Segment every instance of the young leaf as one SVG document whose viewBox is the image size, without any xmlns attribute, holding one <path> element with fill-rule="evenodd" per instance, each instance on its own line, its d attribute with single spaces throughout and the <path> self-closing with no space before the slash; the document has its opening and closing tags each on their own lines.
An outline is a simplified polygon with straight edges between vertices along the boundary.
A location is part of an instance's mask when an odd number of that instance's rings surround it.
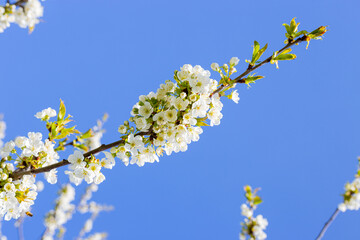
<svg viewBox="0 0 360 240">
<path fill-rule="evenodd" d="M 207 117 L 202 117 L 204 118 L 197 118 L 196 121 L 197 119 L 197 124 L 195 125 L 200 126 L 208 126 L 210 125 L 206 123 Z"/>
<path fill-rule="evenodd" d="M 260 48 L 260 44 L 256 41 L 254 41 L 253 51 L 252 60 L 251 62 L 253 63 L 257 60 L 254 60 Z"/>
<path fill-rule="evenodd" d="M 298 30 L 298 25 L 301 23 L 296 23 L 295 19 L 294 17 L 291 21 L 290 26 L 290 31 L 291 35 L 297 32 Z"/>
<path fill-rule="evenodd" d="M 250 87 L 250 83 L 255 83 L 255 81 L 261 79 L 265 77 L 263 76 L 254 76 L 255 72 L 253 75 L 249 75 L 246 79 L 244 79 L 246 85 L 247 83 L 248 87 Z"/>
<path fill-rule="evenodd" d="M 262 199 L 258 196 L 255 196 L 253 200 L 254 205 L 258 205 L 258 204 L 262 203 Z"/>
<path fill-rule="evenodd" d="M 66 109 L 64 104 L 62 100 L 60 98 L 60 104 L 58 116 L 58 121 L 60 121 L 64 119 L 66 113 Z"/>
<path fill-rule="evenodd" d="M 254 66 L 258 60 L 265 51 L 267 48 L 268 44 L 267 44 L 262 48 L 260 50 L 260 44 L 256 41 L 254 41 L 253 52 L 252 59 L 251 61 L 247 60 L 245 60 L 245 61 L 250 64 L 248 65 Z"/>
<path fill-rule="evenodd" d="M 296 58 L 296 55 L 294 54 L 280 54 L 282 55 L 278 55 L 274 60 L 292 60 Z"/>
<path fill-rule="evenodd" d="M 258 51 L 255 62 L 254 63 L 257 61 L 258 61 L 258 60 L 261 56 L 266 50 L 268 46 L 268 44 L 265 45 L 265 46 Z"/>
<path fill-rule="evenodd" d="M 89 138 L 93 136 L 93 132 L 92 129 L 89 129 L 89 130 L 82 134 L 80 136 L 81 139 L 85 139 Z"/>
</svg>

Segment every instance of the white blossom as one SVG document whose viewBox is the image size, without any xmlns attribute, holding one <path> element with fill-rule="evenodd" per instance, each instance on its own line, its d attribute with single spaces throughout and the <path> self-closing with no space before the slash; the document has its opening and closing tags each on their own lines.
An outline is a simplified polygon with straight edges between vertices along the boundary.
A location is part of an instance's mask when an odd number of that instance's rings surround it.
<svg viewBox="0 0 360 240">
<path fill-rule="evenodd" d="M 0 156 L 3 158 L 8 157 L 13 149 L 15 148 L 15 143 L 12 141 L 8 141 L 10 142 L 5 143 L 4 147 L 0 149 Z"/>
<path fill-rule="evenodd" d="M 360 208 L 360 177 L 359 173 L 360 173 L 360 169 L 359 172 L 356 176 L 354 180 L 350 183 L 346 183 L 345 186 L 345 193 L 343 194 L 344 200 L 343 202 L 338 205 L 338 209 L 343 212 L 347 210 L 359 210 Z"/>
<path fill-rule="evenodd" d="M 37 112 L 35 115 L 35 117 L 44 121 L 47 121 L 49 118 L 57 116 L 56 115 L 56 111 L 53 109 L 49 107 L 50 108 L 45 109 L 40 112 Z"/>
<path fill-rule="evenodd" d="M 211 69 L 214 71 L 219 71 L 220 70 L 219 65 L 218 63 L 212 63 L 211 65 Z"/>
<path fill-rule="evenodd" d="M 56 205 L 55 209 L 47 213 L 44 223 L 46 227 L 46 231 L 43 235 L 42 239 L 53 239 L 54 236 L 57 230 L 61 228 L 68 221 L 72 218 L 73 212 L 76 206 L 70 203 L 75 199 L 75 189 L 69 184 L 65 184 L 59 192 L 59 196 L 56 201 Z"/>
<path fill-rule="evenodd" d="M 232 57 L 230 60 L 230 64 L 231 66 L 235 66 L 238 65 L 239 61 L 239 58 L 235 57 Z"/>
<path fill-rule="evenodd" d="M 236 103 L 238 104 L 239 100 L 240 100 L 239 95 L 237 91 L 238 90 L 236 90 L 232 92 L 230 96 L 230 100 L 231 99 Z"/>
</svg>

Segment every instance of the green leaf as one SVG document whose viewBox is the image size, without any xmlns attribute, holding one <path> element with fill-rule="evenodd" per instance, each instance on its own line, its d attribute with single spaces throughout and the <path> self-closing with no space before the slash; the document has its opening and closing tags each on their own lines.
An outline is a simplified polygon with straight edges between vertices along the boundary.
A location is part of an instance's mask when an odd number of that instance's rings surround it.
<svg viewBox="0 0 360 240">
<path fill-rule="evenodd" d="M 296 38 L 301 35 L 304 34 L 304 35 L 308 33 L 306 30 L 301 30 L 303 31 L 300 31 L 296 33 L 295 33 L 294 37 Z"/>
<path fill-rule="evenodd" d="M 251 186 L 247 185 L 245 186 L 244 187 L 244 191 L 247 193 L 251 193 L 252 189 L 251 190 Z"/>
<path fill-rule="evenodd" d="M 256 58 L 254 63 L 257 61 L 266 50 L 268 46 L 268 44 L 265 45 L 265 46 L 258 51 Z"/>
<path fill-rule="evenodd" d="M 253 203 L 256 205 L 260 204 L 261 202 L 262 204 L 262 200 L 259 196 L 255 196 L 253 199 Z"/>
<path fill-rule="evenodd" d="M 200 127 L 203 126 L 211 126 L 205 122 L 199 122 L 195 125 Z"/>
<path fill-rule="evenodd" d="M 293 18 L 290 23 L 290 28 L 289 30 L 291 35 L 297 32 L 298 26 L 300 23 L 296 23 L 295 18 Z"/>
<path fill-rule="evenodd" d="M 177 75 L 178 71 L 179 70 L 175 70 L 174 73 L 174 79 L 179 85 L 181 82 L 178 77 Z"/>
<path fill-rule="evenodd" d="M 279 54 L 279 55 L 284 54 L 291 52 L 292 50 L 293 49 L 290 48 L 286 49 Z M 274 55 L 278 55 L 276 51 L 276 54 Z"/>
<path fill-rule="evenodd" d="M 54 121 L 51 125 L 51 129 L 49 135 L 50 140 L 54 139 L 55 138 L 57 134 L 57 129 L 56 131 L 57 127 L 57 125 Z"/>
<path fill-rule="evenodd" d="M 257 55 L 258 52 L 260 48 L 260 44 L 256 41 L 254 41 L 253 51 L 252 60 L 251 62 L 253 63 L 257 60 L 254 60 L 256 55 Z"/>
<path fill-rule="evenodd" d="M 60 99 L 60 104 L 58 116 L 58 121 L 60 121 L 64 119 L 66 113 L 66 109 L 63 101 Z"/>
<path fill-rule="evenodd" d="M 82 150 L 87 151 L 88 151 L 88 147 L 84 146 L 86 145 L 80 144 L 74 144 L 74 148 L 75 147 Z"/>
<path fill-rule="evenodd" d="M 197 118 L 196 121 L 197 119 L 197 124 L 195 125 L 200 126 L 208 126 L 210 125 L 206 123 L 207 117 L 202 117 L 204 118 Z"/>
<path fill-rule="evenodd" d="M 287 33 L 288 34 L 290 34 L 290 26 L 288 24 L 284 23 L 283 26 L 285 26 Z"/>
<path fill-rule="evenodd" d="M 292 60 L 296 58 L 296 55 L 294 54 L 280 54 L 282 55 L 278 55 L 277 58 L 276 56 L 274 60 L 282 60 L 280 61 L 285 60 Z"/>
<path fill-rule="evenodd" d="M 300 35 L 304 33 L 298 33 L 298 27 L 300 23 L 296 23 L 295 18 L 293 18 L 290 23 L 290 25 L 286 24 L 283 24 L 283 26 L 285 26 L 287 33 L 285 33 L 285 35 L 287 39 L 285 42 L 286 43 L 288 43 L 294 40 L 294 38 L 298 37 Z"/>
<path fill-rule="evenodd" d="M 245 60 L 245 61 L 250 64 L 248 65 L 254 66 L 258 60 L 265 51 L 267 48 L 268 44 L 267 44 L 262 48 L 260 50 L 260 44 L 256 41 L 254 41 L 253 52 L 252 59 L 251 61 L 247 60 Z"/>
<path fill-rule="evenodd" d="M 89 138 L 93 136 L 93 132 L 92 129 L 89 129 L 89 130 L 82 134 L 80 136 L 81 139 L 85 139 Z"/>
<path fill-rule="evenodd" d="M 63 128 L 60 133 L 60 134 L 55 137 L 55 139 L 61 139 L 66 137 L 71 134 L 78 133 L 78 130 L 75 129 L 76 126 L 74 126 L 70 128 Z"/>
<path fill-rule="evenodd" d="M 322 26 L 309 33 L 308 37 L 309 36 L 312 39 L 321 39 L 321 36 L 327 32 L 327 28 L 326 26 Z"/>
<path fill-rule="evenodd" d="M 246 85 L 247 83 L 248 87 L 250 87 L 250 83 L 255 83 L 255 81 L 261 79 L 265 77 L 263 76 L 254 76 L 254 74 L 249 76 L 245 79 L 244 80 Z"/>
</svg>

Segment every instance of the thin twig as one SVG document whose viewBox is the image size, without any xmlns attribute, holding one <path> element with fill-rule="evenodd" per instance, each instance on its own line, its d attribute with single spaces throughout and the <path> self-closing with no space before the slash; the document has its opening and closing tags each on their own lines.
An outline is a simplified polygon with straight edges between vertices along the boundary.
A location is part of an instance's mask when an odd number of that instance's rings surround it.
<svg viewBox="0 0 360 240">
<path fill-rule="evenodd" d="M 265 64 L 270 62 L 273 56 L 271 55 L 266 59 L 253 67 L 248 67 L 246 71 L 241 74 L 232 81 L 235 83 L 245 83 L 245 80 L 242 78 L 244 77 L 258 68 L 264 65 Z M 306 41 L 306 36 L 305 36 L 297 38 L 295 41 L 289 43 L 282 48 L 278 51 L 278 55 L 285 50 L 296 44 Z M 226 85 L 222 85 L 209 96 L 211 96 L 222 91 L 225 87 L 228 87 L 232 85 L 230 85 L 224 86 Z"/>
<path fill-rule="evenodd" d="M 336 209 L 329 219 L 324 225 L 320 232 L 316 238 L 316 240 L 318 240 L 322 239 L 323 236 L 331 224 L 335 219 L 336 217 L 339 213 L 340 212 L 338 208 L 336 208 Z"/>
</svg>

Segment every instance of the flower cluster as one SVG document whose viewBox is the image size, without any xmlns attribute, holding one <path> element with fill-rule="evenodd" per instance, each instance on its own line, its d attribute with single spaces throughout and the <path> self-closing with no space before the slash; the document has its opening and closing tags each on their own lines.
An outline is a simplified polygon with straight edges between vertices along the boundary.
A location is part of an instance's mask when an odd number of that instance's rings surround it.
<svg viewBox="0 0 360 240">
<path fill-rule="evenodd" d="M 35 177 L 27 175 L 20 180 L 13 181 L 11 178 L 7 178 L 2 181 L 1 182 L 2 187 L 0 191 L 0 216 L 7 220 L 7 221 L 13 218 L 16 219 L 20 217 L 24 213 L 29 211 L 31 205 L 33 205 L 37 195 L 37 187 L 35 184 Z M 6 163 L 2 162 L 0 172 L 2 176 L 7 176 L 10 171 L 11 173 L 14 169 L 14 166 L 10 163 Z"/>
<path fill-rule="evenodd" d="M 87 187 L 84 194 L 81 197 L 79 204 L 77 208 L 78 211 L 83 214 L 88 212 L 90 211 L 88 202 L 92 197 L 93 193 L 98 191 L 98 185 L 97 185 L 93 183 L 88 186 Z"/>
<path fill-rule="evenodd" d="M 55 144 L 47 139 L 43 142 L 41 133 L 29 132 L 27 137 L 21 136 L 16 138 L 15 141 L 10 141 L 5 143 L 4 147 L 0 149 L 0 156 L 8 161 L 13 160 L 18 163 L 32 163 L 27 168 L 36 167 L 44 167 L 58 162 L 59 156 L 57 152 L 54 149 Z M 54 169 L 50 171 L 45 173 L 45 178 L 49 183 L 54 184 L 57 182 L 57 178 L 56 174 L 58 170 Z M 10 177 L 4 175 L 3 178 Z M 13 172 L 9 172 L 10 174 Z"/>
<path fill-rule="evenodd" d="M 7 142 L 0 149 L 0 156 L 1 160 L 0 165 L 0 210 L 1 216 L 5 216 L 5 220 L 16 219 L 29 210 L 31 205 L 33 205 L 37 195 L 37 188 L 35 184 L 35 177 L 31 175 L 27 175 L 21 178 L 16 180 L 11 177 L 15 169 L 14 164 L 9 161 L 12 161 L 22 167 L 21 169 L 29 169 L 33 168 L 44 167 L 58 162 L 59 156 L 54 149 L 54 144 L 47 139 L 42 141 L 42 133 L 29 132 L 27 137 L 21 136 L 12 141 Z M 54 169 L 45 173 L 45 177 L 48 182 L 52 184 L 57 183 L 56 169 Z M 5 129 L 5 124 L 0 124 L 2 129 Z M 5 136 L 3 132 L 1 136 Z M 41 113 L 36 114 L 40 115 Z"/>
<path fill-rule="evenodd" d="M 358 158 L 359 164 L 359 165 L 357 173 L 354 180 L 350 183 L 349 182 L 345 184 L 345 192 L 343 195 L 343 202 L 338 205 L 338 209 L 343 212 L 347 210 L 359 210 L 360 208 L 360 157 Z"/>
<path fill-rule="evenodd" d="M 239 236 L 240 240 L 244 240 L 248 239 L 253 240 L 262 240 L 268 238 L 264 231 L 268 225 L 268 221 L 261 215 L 254 216 L 254 212 L 256 209 L 258 204 L 260 204 L 262 200 L 257 194 L 258 189 L 252 190 L 250 186 L 245 186 L 245 196 L 247 199 L 247 204 L 241 204 L 241 214 L 246 217 L 242 223 L 242 230 Z"/>
<path fill-rule="evenodd" d="M 54 144 L 47 140 L 46 139 L 45 143 L 41 141 L 42 137 L 41 133 L 28 132 L 28 138 L 24 137 L 18 137 L 13 141 L 7 142 L 0 150 L 1 161 L 0 170 L 1 181 L 0 198 L 1 215 L 4 216 L 6 221 L 12 218 L 17 218 L 23 213 L 29 210 L 30 207 L 37 196 L 35 183 L 35 177 L 28 175 L 15 181 L 10 177 L 15 168 L 12 163 L 6 162 L 13 160 L 18 163 L 25 163 L 29 161 L 36 165 L 43 166 L 55 163 L 59 157 L 57 153 L 54 150 Z M 49 172 L 45 173 L 45 177 L 49 183 L 56 183 L 57 179 L 56 174 L 56 169 Z M 21 152 L 19 154 L 15 147 L 20 148 Z"/>
<path fill-rule="evenodd" d="M 3 141 L 2 141 L 5 137 L 6 124 L 5 121 L 0 120 L 0 149 L 3 145 Z"/>
<path fill-rule="evenodd" d="M 52 210 L 47 214 L 45 218 L 45 222 L 46 230 L 42 237 L 42 240 L 53 240 L 55 235 L 56 231 L 59 231 L 60 235 L 64 234 L 65 229 L 64 229 L 63 225 L 72 218 L 73 213 L 75 209 L 75 205 L 70 203 L 75 199 L 75 189 L 69 184 L 65 184 L 59 192 L 59 196 L 56 201 L 56 205 L 54 210 Z"/>
<path fill-rule="evenodd" d="M 19 218 L 23 213 L 28 212 L 36 197 L 36 186 L 30 183 L 35 181 L 35 176 L 28 175 L 18 179 L 14 179 L 11 177 L 19 171 L 42 168 L 53 164 L 58 163 L 59 156 L 58 151 L 62 150 L 69 134 L 78 132 L 74 127 L 66 128 L 66 124 L 72 120 L 65 118 L 65 107 L 61 101 L 58 119 L 54 122 L 50 122 L 49 119 L 57 115 L 56 110 L 49 108 L 45 109 L 35 114 L 35 117 L 46 122 L 46 126 L 49 131 L 49 137 L 43 142 L 41 133 L 37 132 L 28 132 L 27 137 L 21 136 L 4 144 L 0 149 L 0 203 L 0 214 L 7 220 L 14 218 Z M 105 179 L 104 175 L 100 172 L 101 167 L 112 168 L 115 163 L 111 153 L 105 153 L 106 156 L 111 156 L 98 161 L 94 158 L 84 160 L 83 154 L 78 151 L 68 158 L 73 162 L 72 169 L 76 173 L 73 178 L 79 184 L 84 177 L 88 183 L 92 182 L 99 183 Z M 54 184 L 57 182 L 57 169 L 55 168 L 50 171 L 45 173 L 45 178 L 49 183 Z M 76 140 L 85 142 L 89 138 L 93 136 L 90 130 L 85 133 L 78 136 Z M 1 137 L 4 137 L 5 125 L 1 120 Z M 81 145 L 75 142 L 73 147 L 82 146 L 86 147 L 86 143 Z M 59 145 L 55 148 L 56 140 L 59 140 Z M 17 164 L 17 170 L 15 171 L 14 164 Z M 79 161 L 80 157 L 83 162 Z M 100 128 L 99 131 L 104 131 Z"/>
<path fill-rule="evenodd" d="M 180 71 L 175 71 L 174 79 L 177 83 L 167 80 L 156 92 L 151 92 L 147 95 L 140 96 L 138 101 L 132 108 L 130 121 L 126 121 L 119 127 L 119 131 L 122 135 L 123 143 L 118 146 L 111 149 L 111 153 L 121 159 L 125 165 L 136 163 L 138 166 L 142 166 L 146 163 L 152 163 L 158 160 L 164 151 L 168 156 L 174 152 L 185 151 L 188 149 L 188 144 L 199 140 L 199 136 L 203 131 L 201 126 L 209 126 L 219 125 L 220 121 L 223 116 L 221 112 L 223 106 L 218 93 L 214 94 L 219 85 L 217 81 L 210 78 L 210 72 L 204 69 L 200 66 L 192 66 L 187 64 L 182 67 Z M 233 61 L 230 68 L 235 72 L 234 67 L 237 63 Z M 235 91 L 233 95 L 235 101 L 239 101 Z M 130 126 L 132 122 L 136 126 Z"/>
<path fill-rule="evenodd" d="M 101 240 L 106 239 L 107 235 L 107 233 L 96 233 L 91 235 L 84 239 L 84 235 L 88 233 L 92 230 L 94 223 L 95 220 L 100 212 L 105 211 L 111 211 L 113 210 L 113 206 L 104 205 L 98 204 L 93 201 L 89 202 L 89 201 L 92 197 L 92 194 L 98 190 L 98 185 L 97 185 L 93 183 L 87 187 L 85 192 L 82 196 L 80 200 L 80 202 L 77 208 L 78 211 L 83 214 L 87 213 L 91 213 L 91 217 L 86 221 L 83 227 L 80 231 L 79 235 L 77 239 L 80 240 Z"/>
<path fill-rule="evenodd" d="M 16 23 L 22 28 L 29 28 L 30 33 L 34 29 L 35 25 L 40 22 L 39 18 L 43 16 L 43 7 L 39 0 L 28 0 L 23 2 L 21 5 L 7 3 L 6 5 L 0 8 L 0 32 L 2 32 L 9 27 L 11 23 Z"/>
<path fill-rule="evenodd" d="M 175 71 L 174 78 L 175 82 L 168 80 L 158 88 L 156 92 L 151 92 L 147 95 L 143 95 L 139 97 L 139 101 L 133 106 L 131 113 L 132 117 L 122 125 L 119 126 L 118 130 L 122 135 L 121 140 L 118 146 L 111 148 L 110 153 L 105 152 L 105 158 L 101 160 L 97 159 L 93 156 L 88 157 L 84 157 L 81 151 L 76 151 L 67 158 L 71 164 L 66 174 L 68 174 L 71 182 L 77 185 L 81 183 L 84 178 L 87 183 L 100 183 L 105 179 L 104 175 L 100 172 L 101 167 L 111 168 L 115 165 L 114 157 L 121 159 L 126 166 L 129 164 L 136 164 L 143 167 L 145 163 L 159 162 L 159 158 L 165 152 L 168 156 L 174 152 L 187 151 L 189 143 L 199 141 L 199 136 L 203 131 L 201 126 L 212 126 L 219 125 L 223 116 L 221 112 L 223 105 L 219 98 L 225 95 L 225 91 L 236 86 L 229 81 L 231 74 L 235 73 L 239 59 L 235 57 L 230 60 L 229 66 L 225 63 L 221 68 L 215 63 L 216 69 L 212 63 L 213 69 L 220 73 L 221 79 L 220 83 L 228 86 L 221 92 L 216 92 L 220 84 L 215 80 L 210 78 L 210 72 L 198 65 L 194 67 L 188 64 L 184 65 L 179 71 Z M 237 91 L 233 91 L 228 97 L 237 103 L 239 99 Z M 101 131 L 101 125 L 97 128 Z"/>
<path fill-rule="evenodd" d="M 86 221 L 84 225 L 79 234 L 78 240 L 79 239 L 83 239 L 83 236 L 88 233 L 93 229 L 94 222 L 100 212 L 105 211 L 111 211 L 113 210 L 113 206 L 104 205 L 95 203 L 96 202 L 92 201 L 88 204 L 87 205 L 87 212 L 91 213 L 91 217 L 88 219 Z M 102 236 L 103 237 L 99 239 L 103 239 L 107 236 L 102 233 L 99 235 L 97 235 L 98 237 Z M 93 235 L 85 239 L 91 238 L 89 239 L 95 238 L 96 235 Z M 83 211 L 86 208 L 82 208 Z M 84 212 L 83 212 L 81 213 L 86 213 Z"/>
<path fill-rule="evenodd" d="M 77 211 L 83 214 L 87 213 L 91 213 L 91 217 L 86 221 L 77 238 L 75 239 L 84 240 L 83 236 L 88 233 L 92 230 L 94 221 L 100 212 L 105 211 L 109 211 L 113 210 L 113 206 L 102 205 L 98 204 L 93 201 L 89 202 L 92 197 L 92 194 L 98 190 L 98 186 L 94 183 L 89 185 L 86 189 L 84 194 L 82 195 L 79 203 L 76 208 L 74 203 L 75 195 L 75 189 L 69 184 L 64 185 L 58 193 L 59 197 L 57 198 L 55 208 L 47 213 L 44 223 L 46 227 L 46 229 L 42 237 L 42 240 L 51 240 L 55 239 L 55 233 L 56 235 L 56 239 L 63 239 L 66 231 L 65 225 L 73 216 Z M 107 235 L 106 233 L 96 233 L 91 235 L 85 239 L 106 239 Z"/>
<path fill-rule="evenodd" d="M 82 184 L 81 183 L 84 178 L 88 184 L 93 183 L 98 184 L 105 180 L 105 176 L 100 172 L 102 167 L 110 169 L 115 165 L 115 161 L 113 155 L 108 152 L 104 152 L 106 158 L 100 159 L 102 160 L 97 159 L 93 156 L 90 158 L 85 158 L 82 152 L 76 150 L 73 154 L 68 157 L 68 160 L 71 164 L 68 171 L 65 171 L 65 174 L 69 175 L 70 181 L 76 185 Z"/>
</svg>

